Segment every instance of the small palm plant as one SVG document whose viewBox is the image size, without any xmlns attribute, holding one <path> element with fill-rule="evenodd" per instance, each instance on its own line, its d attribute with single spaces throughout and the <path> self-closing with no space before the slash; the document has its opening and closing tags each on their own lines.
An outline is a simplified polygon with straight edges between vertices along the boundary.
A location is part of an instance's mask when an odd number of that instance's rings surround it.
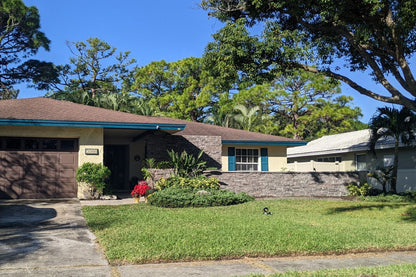
<svg viewBox="0 0 416 277">
<path fill-rule="evenodd" d="M 203 154 L 203 151 L 200 151 L 197 157 L 194 156 L 184 151 L 181 153 L 175 152 L 174 150 L 170 150 L 168 153 L 171 159 L 171 161 L 175 171 L 175 175 L 182 177 L 195 177 L 201 175 L 206 168 L 206 161 L 200 160 Z"/>
</svg>

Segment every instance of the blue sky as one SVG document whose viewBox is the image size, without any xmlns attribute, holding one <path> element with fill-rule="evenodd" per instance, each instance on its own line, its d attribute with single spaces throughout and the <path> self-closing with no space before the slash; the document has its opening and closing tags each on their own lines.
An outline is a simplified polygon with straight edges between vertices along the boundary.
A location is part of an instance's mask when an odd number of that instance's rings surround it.
<svg viewBox="0 0 416 277">
<path fill-rule="evenodd" d="M 221 28 L 222 24 L 214 18 L 208 17 L 207 12 L 200 9 L 198 0 L 122 0 L 116 1 L 98 0 L 23 0 L 27 6 L 36 6 L 39 10 L 41 22 L 41 29 L 51 41 L 49 52 L 41 51 L 36 55 L 37 59 L 48 61 L 58 64 L 67 64 L 71 55 L 67 46 L 66 41 L 74 42 L 83 41 L 91 37 L 97 37 L 102 40 L 117 48 L 117 51 L 131 51 L 131 57 L 136 59 L 138 65 L 145 65 L 153 61 L 163 60 L 174 61 L 193 56 L 201 57 L 208 42 L 212 41 L 211 35 Z M 347 95 L 354 97 L 354 105 L 361 108 L 364 115 L 361 120 L 367 124 L 377 107 L 387 105 L 359 94 L 344 84 L 341 91 Z M 20 87 L 19 98 L 43 96 L 46 92 Z M 360 79 L 361 83 L 372 85 L 372 81 L 363 74 L 355 74 L 355 80 Z"/>
</svg>

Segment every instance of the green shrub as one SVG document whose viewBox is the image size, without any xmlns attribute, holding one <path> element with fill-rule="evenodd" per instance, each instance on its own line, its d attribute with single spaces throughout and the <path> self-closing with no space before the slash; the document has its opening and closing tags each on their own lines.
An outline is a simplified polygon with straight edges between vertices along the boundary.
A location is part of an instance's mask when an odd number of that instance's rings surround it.
<svg viewBox="0 0 416 277">
<path fill-rule="evenodd" d="M 371 187 L 368 183 L 365 183 L 361 185 L 359 185 L 355 183 L 352 183 L 347 186 L 347 189 L 349 193 L 349 195 L 354 196 L 365 196 L 369 194 Z"/>
<path fill-rule="evenodd" d="M 76 174 L 76 180 L 79 182 L 84 182 L 90 184 L 94 186 L 96 190 L 102 193 L 106 185 L 106 181 L 109 177 L 111 175 L 111 171 L 105 166 L 101 164 L 91 163 L 87 162 L 89 163 L 85 163 L 77 169 Z"/>
<path fill-rule="evenodd" d="M 362 197 L 362 200 L 373 202 L 390 202 L 394 203 L 405 202 L 416 202 L 416 192 L 414 191 L 409 191 L 404 193 L 398 194 L 382 194 L 375 196 L 370 196 Z"/>
<path fill-rule="evenodd" d="M 171 208 L 192 207 L 225 206 L 239 204 L 254 200 L 254 197 L 250 196 L 245 193 L 236 193 L 225 190 L 209 190 L 202 192 L 195 189 L 185 188 L 177 188 L 171 187 L 163 190 L 157 191 L 152 194 L 148 197 L 148 203 L 155 206 Z"/>
<path fill-rule="evenodd" d="M 162 178 L 158 180 L 155 186 L 156 189 L 161 190 L 171 187 L 178 188 L 182 188 L 199 189 L 199 190 L 203 189 L 218 190 L 220 186 L 218 179 L 214 178 L 209 178 L 202 175 L 197 177 L 187 177 L 173 176 L 167 179 Z"/>
</svg>

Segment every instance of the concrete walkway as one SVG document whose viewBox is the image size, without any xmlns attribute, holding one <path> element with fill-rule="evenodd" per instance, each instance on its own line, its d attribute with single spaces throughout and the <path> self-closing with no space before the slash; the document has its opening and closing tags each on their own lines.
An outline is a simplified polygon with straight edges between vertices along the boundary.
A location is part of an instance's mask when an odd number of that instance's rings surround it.
<svg viewBox="0 0 416 277">
<path fill-rule="evenodd" d="M 358 267 L 366 267 L 410 263 L 416 263 L 416 251 L 409 251 L 405 252 L 369 253 L 352 255 L 332 256 L 294 257 L 250 259 L 250 258 L 238 260 L 181 263 L 163 264 L 154 264 L 123 266 L 114 267 L 114 271 L 123 277 L 138 276 L 164 276 L 168 277 L 191 276 L 247 276 L 251 274 L 263 274 L 267 275 L 275 273 L 280 273 L 288 271 L 300 271 L 343 268 Z"/>
<path fill-rule="evenodd" d="M 81 205 L 89 205 L 85 201 L 71 200 L 66 202 L 43 201 L 33 203 L 21 201 L 0 201 L 0 276 L 109 276 L 117 277 L 140 276 L 247 276 L 251 274 L 263 274 L 267 275 L 278 272 L 327 269 L 331 268 L 364 267 L 409 263 L 416 263 L 416 251 L 353 254 L 334 256 L 311 256 L 268 258 L 250 258 L 235 260 L 154 264 L 110 266 L 95 240 L 95 236 L 88 230 L 81 211 Z M 130 204 L 132 199 L 114 200 L 104 201 L 100 204 Z"/>
</svg>

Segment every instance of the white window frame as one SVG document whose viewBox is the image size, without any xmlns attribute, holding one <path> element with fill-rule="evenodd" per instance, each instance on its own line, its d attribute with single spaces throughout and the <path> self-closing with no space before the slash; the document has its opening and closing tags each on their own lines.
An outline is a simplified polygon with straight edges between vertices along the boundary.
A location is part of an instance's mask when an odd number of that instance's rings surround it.
<svg viewBox="0 0 416 277">
<path fill-rule="evenodd" d="M 338 161 L 338 163 L 342 162 L 342 157 L 340 156 L 329 156 L 325 157 L 320 157 L 315 160 L 318 162 L 322 162 L 333 163 L 337 163 Z M 329 161 L 331 160 L 333 159 L 333 161 Z"/>
<path fill-rule="evenodd" d="M 254 172 L 261 171 L 261 160 L 260 149 L 258 148 L 236 148 L 235 151 L 235 167 L 236 171 L 249 171 Z M 253 169 L 254 170 L 248 169 L 244 170 L 240 168 L 245 165 L 255 165 L 257 166 L 257 170 Z M 253 155 L 249 155 L 248 151 L 254 151 L 252 150 L 257 151 L 257 156 Z M 257 162 L 249 162 L 250 158 L 254 158 L 252 157 L 257 158 Z M 242 154 L 243 151 L 247 151 L 245 155 Z M 240 159 L 241 156 L 241 161 Z"/>
</svg>

